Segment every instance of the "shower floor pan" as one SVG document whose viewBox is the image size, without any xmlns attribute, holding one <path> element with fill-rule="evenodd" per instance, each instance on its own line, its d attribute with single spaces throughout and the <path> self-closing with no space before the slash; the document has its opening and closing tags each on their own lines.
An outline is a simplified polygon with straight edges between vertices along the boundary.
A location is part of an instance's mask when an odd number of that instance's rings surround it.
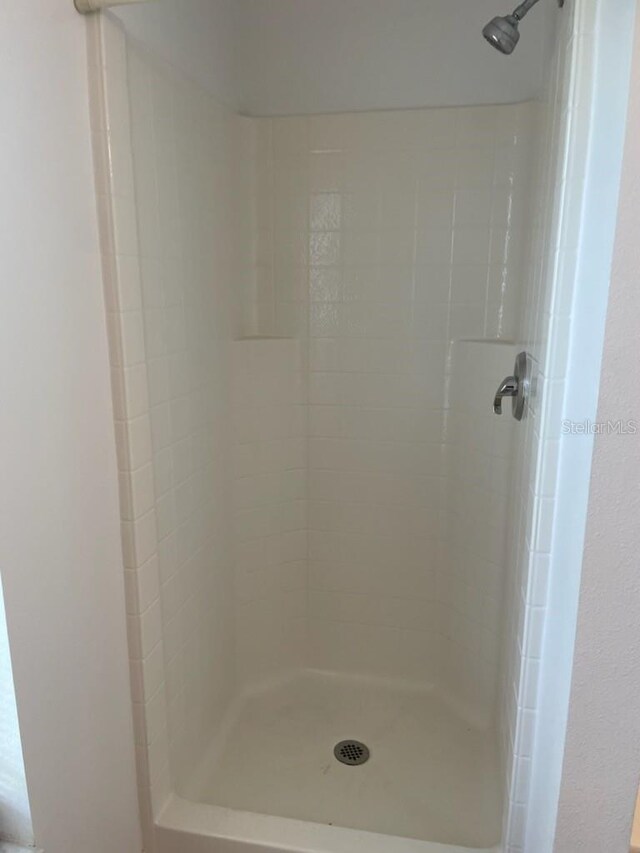
<svg viewBox="0 0 640 853">
<path fill-rule="evenodd" d="M 470 851 L 498 851 L 502 811 L 500 777 L 495 738 L 460 719 L 433 692 L 370 679 L 307 671 L 244 697 L 230 716 L 224 737 L 210 749 L 188 790 L 188 800 L 172 796 L 158 822 L 158 853 L 260 853 L 264 851 L 298 851 L 304 853 L 458 853 Z M 348 766 L 335 759 L 334 746 L 350 738 L 365 743 L 371 755 L 364 765 Z"/>
</svg>

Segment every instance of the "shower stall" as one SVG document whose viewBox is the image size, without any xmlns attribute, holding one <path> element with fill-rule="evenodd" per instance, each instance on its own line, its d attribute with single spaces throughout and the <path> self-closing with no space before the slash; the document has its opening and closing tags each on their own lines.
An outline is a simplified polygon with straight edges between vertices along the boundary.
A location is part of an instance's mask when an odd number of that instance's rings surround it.
<svg viewBox="0 0 640 853">
<path fill-rule="evenodd" d="M 473 849 L 518 853 L 524 846 L 552 527 L 557 435 L 570 315 L 577 228 L 566 210 L 580 198 L 592 80 L 585 74 L 595 50 L 595 0 L 541 3 L 513 58 L 500 57 L 481 40 L 488 3 L 468 18 L 488 82 L 509 76 L 518 56 L 545 55 L 539 82 L 517 103 L 394 103 L 379 84 L 374 99 L 322 111 L 309 73 L 287 84 L 302 106 L 282 118 L 268 100 L 276 81 L 299 70 L 277 63 L 258 91 L 268 108 L 230 103 L 223 80 L 225 54 L 263 69 L 270 52 L 262 46 L 296 4 L 281 0 L 181 4 L 161 1 L 87 18 L 93 134 L 118 452 L 133 705 L 145 850 L 158 853 L 271 850 L 460 853 Z M 496 389 L 523 350 L 529 351 L 528 397 L 522 422 L 491 409 Z M 213 61 L 186 69 L 176 50 L 200 49 L 210 39 Z M 380 81 L 354 57 L 353 74 Z M 300 30 L 300 52 L 317 51 Z M 367 51 L 367 27 L 360 23 L 361 51 Z"/>
</svg>

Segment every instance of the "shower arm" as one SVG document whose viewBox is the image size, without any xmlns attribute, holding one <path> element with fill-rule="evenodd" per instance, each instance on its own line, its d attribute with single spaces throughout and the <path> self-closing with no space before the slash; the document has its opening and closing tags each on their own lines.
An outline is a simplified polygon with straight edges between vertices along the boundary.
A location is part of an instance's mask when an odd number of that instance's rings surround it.
<svg viewBox="0 0 640 853">
<path fill-rule="evenodd" d="M 77 11 L 82 14 L 88 14 L 93 13 L 115 6 L 126 5 L 130 5 L 134 3 L 147 2 L 147 0 L 74 0 L 74 4 Z"/>
<path fill-rule="evenodd" d="M 522 20 L 532 7 L 537 4 L 540 0 L 526 0 L 517 7 L 512 14 L 518 21 Z"/>
</svg>

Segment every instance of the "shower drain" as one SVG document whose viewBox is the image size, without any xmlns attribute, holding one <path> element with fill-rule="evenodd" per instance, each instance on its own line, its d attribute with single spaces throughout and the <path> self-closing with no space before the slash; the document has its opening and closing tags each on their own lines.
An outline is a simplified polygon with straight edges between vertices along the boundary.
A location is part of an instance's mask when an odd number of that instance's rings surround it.
<svg viewBox="0 0 640 853">
<path fill-rule="evenodd" d="M 370 754 L 368 747 L 364 744 L 356 740 L 345 740 L 338 743 L 334 749 L 334 755 L 338 761 L 344 764 L 354 766 L 361 765 L 368 761 Z"/>
</svg>

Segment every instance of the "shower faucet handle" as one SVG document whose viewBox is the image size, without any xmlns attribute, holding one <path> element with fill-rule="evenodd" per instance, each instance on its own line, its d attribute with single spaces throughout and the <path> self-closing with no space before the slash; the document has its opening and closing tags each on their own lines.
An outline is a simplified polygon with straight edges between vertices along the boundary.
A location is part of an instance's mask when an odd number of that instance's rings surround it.
<svg viewBox="0 0 640 853">
<path fill-rule="evenodd" d="M 502 415 L 502 401 L 504 397 L 515 397 L 518 392 L 518 382 L 515 376 L 509 376 L 502 381 L 499 386 L 494 399 L 493 410 L 496 415 Z"/>
<path fill-rule="evenodd" d="M 529 393 L 530 379 L 530 358 L 526 352 L 520 352 L 516 358 L 513 375 L 505 378 L 500 384 L 495 395 L 493 406 L 494 414 L 502 415 L 502 401 L 504 397 L 512 397 L 512 411 L 514 419 L 521 421 L 524 416 L 526 399 Z"/>
</svg>

